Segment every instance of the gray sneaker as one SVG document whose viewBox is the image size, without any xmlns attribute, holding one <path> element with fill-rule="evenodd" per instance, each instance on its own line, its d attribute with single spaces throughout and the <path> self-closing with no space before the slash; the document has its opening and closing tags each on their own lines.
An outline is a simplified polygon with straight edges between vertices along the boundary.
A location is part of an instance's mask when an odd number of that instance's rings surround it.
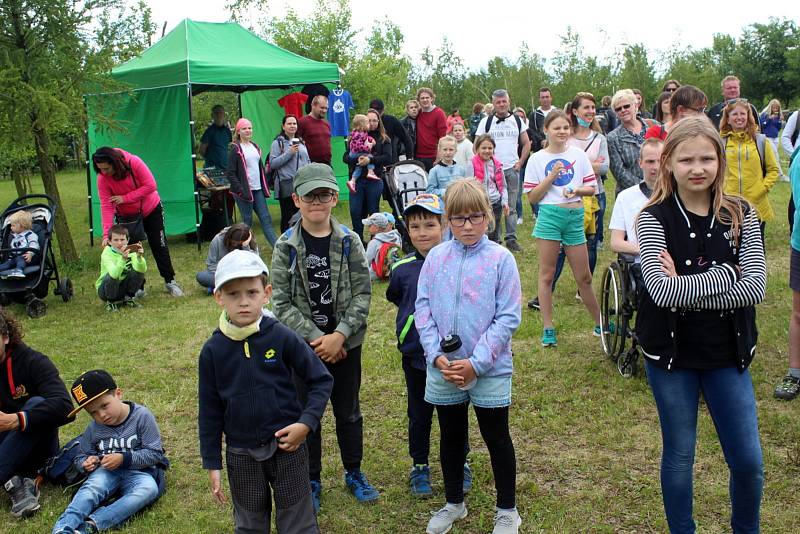
<svg viewBox="0 0 800 534">
<path fill-rule="evenodd" d="M 518 512 L 515 508 L 514 510 L 497 510 L 494 520 L 494 526 L 492 534 L 518 534 L 522 521 Z"/>
<path fill-rule="evenodd" d="M 436 512 L 432 513 L 432 516 L 427 526 L 426 534 L 445 534 L 451 530 L 455 521 L 465 518 L 468 514 L 464 502 L 459 505 L 449 503 Z"/>
<path fill-rule="evenodd" d="M 12 502 L 11 514 L 17 518 L 22 518 L 30 516 L 40 508 L 39 499 L 39 491 L 32 479 L 14 476 L 6 482 L 4 486 L 10 497 Z"/>
<path fill-rule="evenodd" d="M 783 400 L 793 400 L 800 392 L 800 378 L 797 378 L 789 374 L 787 374 L 776 388 L 774 392 L 775 398 Z"/>
<path fill-rule="evenodd" d="M 176 280 L 173 279 L 172 281 L 165 283 L 165 287 L 167 291 L 171 296 L 176 297 L 180 297 L 185 296 L 181 288 L 178 284 Z"/>
</svg>

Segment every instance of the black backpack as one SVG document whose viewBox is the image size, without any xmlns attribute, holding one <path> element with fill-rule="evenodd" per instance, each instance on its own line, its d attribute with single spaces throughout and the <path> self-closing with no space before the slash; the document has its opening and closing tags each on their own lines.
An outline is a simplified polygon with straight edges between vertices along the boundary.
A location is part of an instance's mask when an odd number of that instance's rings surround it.
<svg viewBox="0 0 800 534">
<path fill-rule="evenodd" d="M 483 133 L 485 134 L 489 133 L 490 127 L 491 129 L 491 124 L 496 115 L 490 113 L 487 117 Z M 513 113 L 510 114 L 515 118 L 519 133 L 521 134 L 524 130 L 522 127 L 522 122 L 519 116 Z M 505 120 L 507 119 L 502 119 Z"/>
<path fill-rule="evenodd" d="M 80 435 L 68 441 L 53 457 L 48 459 L 43 467 L 39 470 L 39 474 L 48 480 L 56 484 L 67 487 L 82 483 L 89 475 L 80 471 L 74 465 L 73 460 L 80 452 Z"/>
</svg>

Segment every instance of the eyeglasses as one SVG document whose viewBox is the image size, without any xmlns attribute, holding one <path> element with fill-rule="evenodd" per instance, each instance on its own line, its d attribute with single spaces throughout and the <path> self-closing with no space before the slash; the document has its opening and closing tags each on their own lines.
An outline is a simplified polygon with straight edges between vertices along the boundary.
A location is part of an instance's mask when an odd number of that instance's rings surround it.
<svg viewBox="0 0 800 534">
<path fill-rule="evenodd" d="M 623 110 L 627 110 L 631 108 L 632 106 L 632 104 L 628 103 L 615 108 L 614 107 L 614 111 L 617 113 L 619 113 Z"/>
<path fill-rule="evenodd" d="M 476 213 L 468 216 L 454 216 L 449 218 L 450 224 L 454 227 L 463 227 L 468 220 L 472 226 L 480 224 L 484 221 L 486 217 L 486 213 Z"/>
<path fill-rule="evenodd" d="M 311 193 L 304 195 L 300 196 L 301 201 L 305 203 L 310 204 L 316 201 L 322 204 L 325 204 L 331 202 L 335 195 L 335 193 L 329 192 L 324 192 L 320 193 Z"/>
</svg>

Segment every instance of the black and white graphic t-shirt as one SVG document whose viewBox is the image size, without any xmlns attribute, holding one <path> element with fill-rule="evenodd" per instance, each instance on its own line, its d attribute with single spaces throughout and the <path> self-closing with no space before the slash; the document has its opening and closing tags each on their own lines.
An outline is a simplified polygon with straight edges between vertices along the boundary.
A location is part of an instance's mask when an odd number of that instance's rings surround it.
<svg viewBox="0 0 800 534">
<path fill-rule="evenodd" d="M 305 266 L 309 285 L 310 307 L 313 320 L 319 329 L 326 334 L 334 333 L 336 325 L 336 320 L 334 312 L 331 282 L 330 249 L 330 235 L 323 237 L 314 237 L 301 228 L 303 238 L 306 248 Z"/>
</svg>

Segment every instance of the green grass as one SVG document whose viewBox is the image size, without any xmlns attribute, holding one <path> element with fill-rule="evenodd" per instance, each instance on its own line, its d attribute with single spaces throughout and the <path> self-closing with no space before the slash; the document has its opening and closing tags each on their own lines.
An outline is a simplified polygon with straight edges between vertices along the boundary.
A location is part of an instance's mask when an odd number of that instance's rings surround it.
<svg viewBox="0 0 800 534">
<path fill-rule="evenodd" d="M 511 426 L 518 462 L 518 505 L 524 521 L 522 532 L 600 532 L 637 533 L 666 531 L 659 486 L 660 435 L 656 410 L 643 376 L 624 380 L 603 356 L 588 314 L 574 298 L 576 284 L 566 273 L 555 294 L 559 347 L 545 350 L 540 347 L 541 321 L 538 313 L 524 308 L 522 325 L 514 337 L 515 371 Z M 100 249 L 88 245 L 84 174 L 76 172 L 58 175 L 71 227 L 82 257 L 80 265 L 63 269 L 75 282 L 75 299 L 67 304 L 50 294 L 45 318 L 30 321 L 17 304 L 10 311 L 22 320 L 28 344 L 53 358 L 68 384 L 84 370 L 103 366 L 116 377 L 127 398 L 147 405 L 155 413 L 173 466 L 168 475 L 168 492 L 156 505 L 125 527 L 130 534 L 232 531 L 231 508 L 213 504 L 198 456 L 196 409 L 196 360 L 200 347 L 215 326 L 219 308 L 194 281 L 194 273 L 204 267 L 205 252 L 175 236 L 169 245 L 186 299 L 168 298 L 151 260 L 149 292 L 142 309 L 107 314 L 94 292 Z M 381 492 L 381 500 L 374 506 L 359 506 L 345 490 L 330 410 L 324 419 L 323 506 L 319 519 L 323 533 L 390 533 L 423 532 L 431 511 L 443 503 L 443 488 L 438 460 L 438 429 L 434 424 L 431 454 L 435 499 L 418 501 L 406 491 L 410 460 L 407 453 L 405 386 L 393 335 L 395 308 L 384 300 L 385 284 L 375 284 L 368 332 L 363 352 L 362 409 L 365 420 L 365 471 Z M 767 225 L 769 274 L 767 297 L 758 308 L 760 335 L 759 353 L 751 368 L 757 397 L 766 475 L 762 512 L 764 532 L 790 531 L 798 511 L 797 478 L 800 473 L 798 403 L 775 402 L 771 392 L 787 366 L 787 333 L 792 294 L 788 287 L 788 231 L 784 213 L 789 191 L 788 184 L 778 183 L 770 195 L 777 219 Z M 701 412 L 695 476 L 695 513 L 700 533 L 729 532 L 728 471 L 711 422 L 703 406 Z M 491 531 L 494 493 L 489 457 L 472 418 L 471 439 L 475 488 L 466 501 L 471 514 L 452 531 L 457 534 Z M 4 505 L 0 513 L 1 532 L 47 533 L 69 500 L 58 487 L 44 486 L 40 514 L 17 524 Z M 534 295 L 537 269 L 528 208 L 526 221 L 518 230 L 525 251 L 517 256 L 526 300 Z M 64 440 L 80 433 L 89 420 L 83 411 L 76 422 L 60 430 Z M 15 197 L 13 183 L 0 181 L 0 203 L 3 207 Z M 600 254 L 594 287 L 614 256 L 606 249 Z M 345 204 L 336 209 L 340 221 L 350 223 Z"/>
</svg>

